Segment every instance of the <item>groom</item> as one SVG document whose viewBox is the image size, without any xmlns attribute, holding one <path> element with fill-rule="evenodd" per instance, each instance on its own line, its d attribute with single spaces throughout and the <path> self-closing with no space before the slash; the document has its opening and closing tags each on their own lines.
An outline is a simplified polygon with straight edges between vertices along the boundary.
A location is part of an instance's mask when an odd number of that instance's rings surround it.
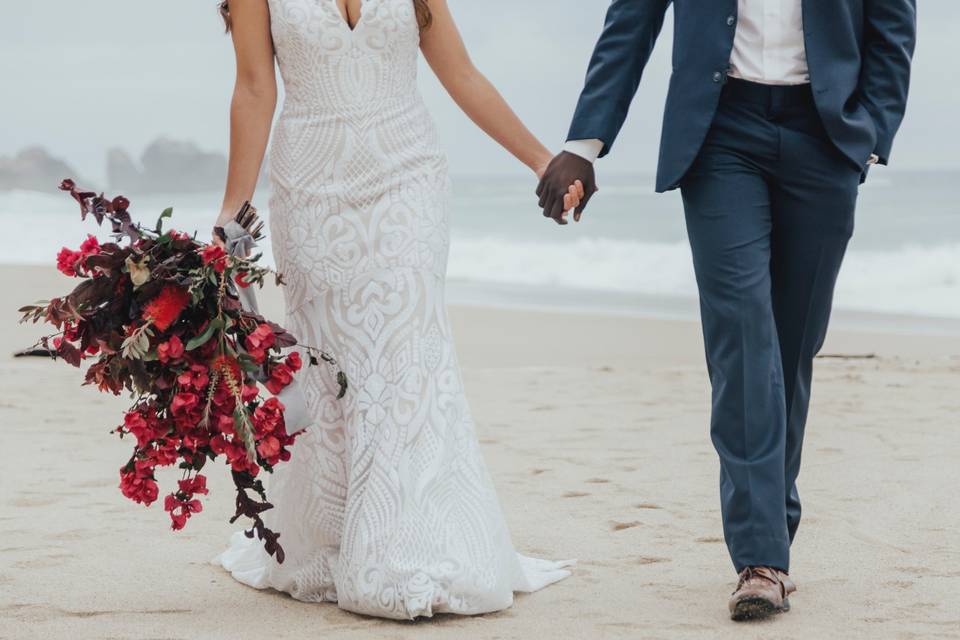
<svg viewBox="0 0 960 640">
<path fill-rule="evenodd" d="M 711 436 L 721 462 L 720 489 L 725 540 L 740 581 L 729 602 L 732 619 L 744 620 L 786 610 L 793 585 L 788 577 L 790 548 L 802 513 L 796 486 L 810 390 L 812 363 L 825 338 L 835 282 L 852 229 L 857 191 L 871 163 L 886 164 L 905 109 L 915 33 L 915 0 L 673 0 L 675 21 L 672 77 L 666 104 L 656 191 L 680 188 L 699 290 L 708 369 L 713 389 Z M 573 217 L 578 221 L 595 187 L 593 161 L 609 152 L 623 123 L 671 0 L 613 0 L 590 66 L 565 149 L 549 166 L 537 190 L 544 215 L 564 224 L 563 196 L 575 179 L 583 182 L 587 194 Z"/>
</svg>

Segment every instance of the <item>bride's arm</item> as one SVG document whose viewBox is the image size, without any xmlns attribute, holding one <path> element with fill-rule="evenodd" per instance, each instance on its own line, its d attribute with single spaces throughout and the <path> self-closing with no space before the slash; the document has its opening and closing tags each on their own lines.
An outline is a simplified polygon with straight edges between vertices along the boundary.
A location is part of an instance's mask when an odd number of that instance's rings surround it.
<svg viewBox="0 0 960 640">
<path fill-rule="evenodd" d="M 216 225 L 223 225 L 232 218 L 245 201 L 252 199 L 259 176 L 269 137 L 277 100 L 277 87 L 274 66 L 274 51 L 270 29 L 270 17 L 267 0 L 230 0 L 229 7 L 232 35 L 236 57 L 236 78 L 230 113 L 230 149 L 228 174 L 223 205 Z"/>
<path fill-rule="evenodd" d="M 422 32 L 421 49 L 427 61 L 444 87 L 465 114 L 485 132 L 508 151 L 540 176 L 552 158 L 550 153 L 519 119 L 489 80 L 473 65 L 445 0 L 428 0 L 433 19 L 431 26 Z"/>
</svg>

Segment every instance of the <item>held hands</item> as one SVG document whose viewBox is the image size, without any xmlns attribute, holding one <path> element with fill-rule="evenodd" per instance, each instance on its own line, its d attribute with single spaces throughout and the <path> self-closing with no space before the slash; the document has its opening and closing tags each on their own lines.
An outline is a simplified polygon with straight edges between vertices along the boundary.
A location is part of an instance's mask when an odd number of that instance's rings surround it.
<svg viewBox="0 0 960 640">
<path fill-rule="evenodd" d="M 537 191 L 544 217 L 551 218 L 558 224 L 567 225 L 566 215 L 570 210 L 574 210 L 574 219 L 578 223 L 589 200 L 597 190 L 593 163 L 575 154 L 563 151 L 551 161 L 542 175 Z"/>
</svg>

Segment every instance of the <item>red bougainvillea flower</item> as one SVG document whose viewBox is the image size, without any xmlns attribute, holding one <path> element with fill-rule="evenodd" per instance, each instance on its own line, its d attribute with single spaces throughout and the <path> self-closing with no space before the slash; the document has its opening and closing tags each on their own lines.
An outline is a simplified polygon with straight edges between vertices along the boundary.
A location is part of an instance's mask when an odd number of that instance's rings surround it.
<svg viewBox="0 0 960 640">
<path fill-rule="evenodd" d="M 224 435 L 235 435 L 235 421 L 232 415 L 225 414 L 221 414 L 217 417 L 216 428 Z"/>
<path fill-rule="evenodd" d="M 227 416 L 232 420 L 233 414 L 236 407 L 236 400 L 232 391 L 223 380 L 214 391 L 212 405 L 215 412 Z"/>
<path fill-rule="evenodd" d="M 212 265 L 216 272 L 221 273 L 225 271 L 227 264 L 227 255 L 224 249 L 217 245 L 207 245 L 201 252 L 202 261 L 204 265 Z"/>
<path fill-rule="evenodd" d="M 257 448 L 259 455 L 271 466 L 290 459 L 290 452 L 284 448 L 294 443 L 295 437 L 287 435 L 283 412 L 285 407 L 275 397 L 267 400 L 255 410 L 253 420 L 259 442 Z"/>
<path fill-rule="evenodd" d="M 293 371 L 285 363 L 280 363 L 273 367 L 270 373 L 270 378 L 266 381 L 265 385 L 270 392 L 275 395 L 279 394 L 282 390 L 292 382 L 293 378 Z"/>
<path fill-rule="evenodd" d="M 276 459 L 278 458 L 281 448 L 280 440 L 274 436 L 270 435 L 263 438 L 257 445 L 257 450 L 260 456 L 267 460 Z"/>
<path fill-rule="evenodd" d="M 198 395 L 194 393 L 182 391 L 173 396 L 170 406 L 170 411 L 174 419 L 175 425 L 181 429 L 188 429 L 193 427 L 201 420 L 203 409 Z"/>
<path fill-rule="evenodd" d="M 192 496 L 196 494 L 207 495 L 209 492 L 206 486 L 206 476 L 199 474 L 194 477 L 178 481 L 180 492 Z"/>
<path fill-rule="evenodd" d="M 241 391 L 241 398 L 244 403 L 249 403 L 253 401 L 257 398 L 259 394 L 259 390 L 255 384 L 248 384 L 244 385 Z"/>
<path fill-rule="evenodd" d="M 240 288 L 245 289 L 249 287 L 250 283 L 245 280 L 245 273 L 239 272 L 235 275 L 234 280 Z"/>
<path fill-rule="evenodd" d="M 199 404 L 199 398 L 196 393 L 185 392 L 181 392 L 176 394 L 173 398 L 170 406 L 171 412 L 174 416 L 179 416 L 184 415 L 196 408 Z"/>
<path fill-rule="evenodd" d="M 169 466 L 175 464 L 179 458 L 178 447 L 175 440 L 166 437 L 162 442 L 156 441 L 153 448 L 147 450 L 146 454 L 149 461 L 157 466 Z"/>
<path fill-rule="evenodd" d="M 57 267 L 60 272 L 71 277 L 75 277 L 79 275 L 78 268 L 83 258 L 83 253 L 73 251 L 64 246 L 57 255 Z"/>
<path fill-rule="evenodd" d="M 219 434 L 210 439 L 210 447 L 216 454 L 225 456 L 233 471 L 241 472 L 246 471 L 255 477 L 259 474 L 261 467 L 255 462 L 251 462 L 248 458 L 246 449 L 243 444 L 239 439 L 228 439 L 223 435 Z"/>
<path fill-rule="evenodd" d="M 146 417 L 145 415 L 139 412 L 128 412 L 124 418 L 124 426 L 127 432 L 131 433 L 137 440 L 138 447 L 144 448 L 159 435 L 156 429 L 155 421 Z"/>
<path fill-rule="evenodd" d="M 190 294 L 184 289 L 175 285 L 166 285 L 155 298 L 144 307 L 143 319 L 151 322 L 161 332 L 166 331 L 179 317 L 190 301 Z"/>
<path fill-rule="evenodd" d="M 210 441 L 210 436 L 204 429 L 193 429 L 183 435 L 181 442 L 182 448 L 194 452 L 199 450 L 208 446 Z M 190 418 L 195 423 L 199 421 L 199 414 Z"/>
<path fill-rule="evenodd" d="M 101 251 L 101 247 L 96 237 L 88 234 L 87 239 L 80 245 L 80 252 L 84 258 L 85 257 L 99 254 Z"/>
<path fill-rule="evenodd" d="M 277 398 L 273 397 L 268 399 L 255 410 L 253 419 L 257 435 L 260 436 L 275 432 L 281 435 L 286 435 L 283 412 L 285 408 Z"/>
<path fill-rule="evenodd" d="M 160 362 L 165 364 L 171 362 L 179 361 L 185 354 L 185 348 L 181 340 L 176 336 L 172 336 L 169 340 L 157 346 L 157 355 Z"/>
<path fill-rule="evenodd" d="M 193 513 L 198 513 L 202 511 L 202 505 L 200 501 L 195 499 L 189 500 L 181 500 L 172 494 L 165 497 L 164 509 L 170 513 L 173 530 L 182 530 L 186 523 Z"/>
<path fill-rule="evenodd" d="M 178 376 L 177 382 L 181 388 L 188 388 L 197 391 L 201 391 L 205 389 L 209 382 L 209 373 L 207 367 L 197 364 L 191 364 L 189 369 Z"/>
<path fill-rule="evenodd" d="M 121 477 L 120 488 L 124 496 L 136 502 L 149 506 L 157 499 L 159 492 L 158 486 L 154 478 L 153 469 L 149 461 L 136 460 L 131 471 L 125 467 L 121 469 Z"/>
<path fill-rule="evenodd" d="M 260 324 L 253 332 L 246 337 L 244 344 L 247 351 L 255 361 L 259 363 L 263 361 L 266 355 L 266 350 L 270 349 L 275 343 L 275 335 L 272 328 L 267 324 Z"/>
<path fill-rule="evenodd" d="M 285 362 L 288 367 L 294 372 L 298 372 L 302 367 L 302 360 L 299 352 L 293 351 L 288 356 Z"/>
<path fill-rule="evenodd" d="M 172 229 L 168 231 L 168 235 L 175 241 L 191 241 L 191 236 L 183 232 L 176 230 Z"/>
<path fill-rule="evenodd" d="M 81 339 L 80 327 L 68 320 L 63 323 L 63 339 L 69 342 L 75 342 Z"/>
<path fill-rule="evenodd" d="M 92 235 L 88 235 L 86 240 L 82 243 L 79 251 L 73 251 L 64 246 L 57 255 L 57 268 L 66 275 L 72 277 L 82 275 L 83 271 L 83 260 L 90 256 L 101 253 L 101 247 L 96 237 Z"/>
</svg>

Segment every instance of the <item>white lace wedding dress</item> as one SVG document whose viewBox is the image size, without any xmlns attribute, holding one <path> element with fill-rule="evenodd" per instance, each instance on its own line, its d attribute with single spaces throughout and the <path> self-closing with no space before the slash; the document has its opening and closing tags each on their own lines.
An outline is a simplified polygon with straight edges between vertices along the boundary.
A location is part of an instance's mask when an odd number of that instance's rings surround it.
<svg viewBox="0 0 960 640">
<path fill-rule="evenodd" d="M 533 591 L 570 575 L 562 563 L 531 559 L 515 552 L 489 475 L 481 456 L 464 392 L 445 308 L 444 283 L 449 241 L 449 180 L 433 125 L 416 87 L 419 35 L 412 0 L 363 0 L 361 19 L 352 31 L 333 0 L 269 0 L 274 42 L 286 92 L 285 104 L 272 140 L 270 225 L 277 264 L 286 278 L 287 327 L 304 342 L 334 354 L 349 378 L 350 391 L 338 401 L 336 380 L 326 367 L 306 367 L 300 377 L 316 422 L 296 441 L 291 462 L 279 465 L 268 485 L 268 497 L 276 508 L 266 513 L 267 525 L 280 533 L 287 560 L 281 565 L 263 551 L 261 542 L 235 532 L 229 549 L 215 559 L 245 585 L 281 590 L 300 600 L 337 602 L 345 610 L 403 620 L 442 612 L 477 614 L 510 607 L 514 591 Z"/>
</svg>

